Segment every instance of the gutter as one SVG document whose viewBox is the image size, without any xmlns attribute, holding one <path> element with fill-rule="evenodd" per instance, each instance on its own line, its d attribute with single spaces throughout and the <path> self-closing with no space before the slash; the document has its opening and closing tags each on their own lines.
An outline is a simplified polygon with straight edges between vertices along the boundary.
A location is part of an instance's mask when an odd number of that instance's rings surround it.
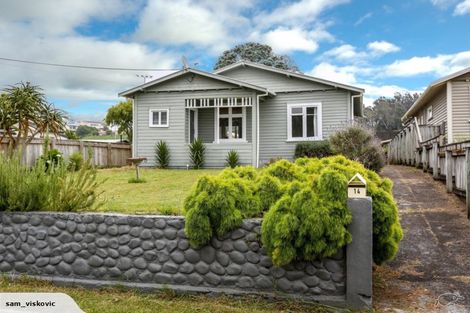
<svg viewBox="0 0 470 313">
<path fill-rule="evenodd" d="M 264 97 L 269 95 L 269 91 L 266 91 L 266 93 L 257 95 L 256 104 L 256 148 L 256 168 L 259 168 L 259 128 L 260 130 L 259 123 L 259 114 L 260 116 L 259 107 L 260 97 Z"/>
</svg>

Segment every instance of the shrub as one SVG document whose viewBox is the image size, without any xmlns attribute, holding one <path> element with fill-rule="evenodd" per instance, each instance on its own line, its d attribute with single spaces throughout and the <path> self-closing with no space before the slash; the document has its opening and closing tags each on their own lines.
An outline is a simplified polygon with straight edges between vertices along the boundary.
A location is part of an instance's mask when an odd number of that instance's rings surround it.
<svg viewBox="0 0 470 313">
<path fill-rule="evenodd" d="M 0 154 L 0 211 L 76 211 L 91 210 L 99 206 L 96 199 L 99 195 L 96 191 L 100 183 L 96 178 L 96 170 L 89 166 L 84 166 L 76 172 L 70 172 L 63 163 L 54 164 L 54 163 L 37 162 L 31 169 L 21 163 L 21 158 L 17 155 L 10 157 Z"/>
<path fill-rule="evenodd" d="M 367 190 L 373 201 L 373 238 L 374 260 L 378 265 L 395 257 L 402 234 L 397 208 L 392 196 L 392 184 L 390 180 L 381 178 L 378 174 L 367 169 L 359 163 L 349 160 L 342 156 L 319 158 L 300 158 L 293 163 L 283 160 L 257 171 L 251 167 L 238 167 L 234 169 L 226 169 L 217 176 L 206 176 L 198 180 L 185 202 L 186 234 L 193 246 L 200 247 L 208 243 L 213 235 L 220 236 L 241 225 L 241 218 L 258 217 L 265 211 L 261 232 L 262 243 L 273 260 L 274 264 L 279 266 L 287 264 L 294 260 L 312 260 L 333 255 L 351 240 L 347 227 L 351 220 L 351 214 L 347 207 L 347 182 L 356 173 L 363 175 L 367 182 Z"/>
<path fill-rule="evenodd" d="M 52 167 L 56 167 L 60 164 L 58 163 L 63 163 L 63 156 L 61 152 L 59 150 L 55 149 L 50 150 L 46 149 L 43 155 L 39 157 L 38 161 L 43 163 L 45 166 L 45 170 L 47 170 Z"/>
<path fill-rule="evenodd" d="M 170 159 L 170 154 L 168 146 L 166 142 L 162 140 L 160 140 L 155 146 L 156 162 L 157 160 L 158 167 L 163 169 L 168 168 Z"/>
<path fill-rule="evenodd" d="M 69 171 L 77 171 L 81 169 L 83 167 L 84 161 L 83 155 L 79 152 L 74 152 L 69 156 L 68 163 L 67 167 Z"/>
<path fill-rule="evenodd" d="M 190 157 L 192 164 L 195 169 L 199 169 L 203 167 L 205 159 L 205 146 L 202 140 L 198 138 L 193 141 L 189 146 L 190 152 Z"/>
<path fill-rule="evenodd" d="M 335 154 L 341 154 L 351 160 L 360 162 L 367 168 L 377 172 L 381 170 L 385 163 L 385 158 L 379 141 L 374 137 L 374 133 L 370 130 L 361 126 L 352 126 L 334 133 L 330 138 L 331 147 Z"/>
<path fill-rule="evenodd" d="M 310 142 L 297 143 L 295 150 L 295 158 L 308 157 L 313 157 L 320 158 L 327 157 L 333 155 L 330 145 L 329 141 L 314 141 Z"/>
<path fill-rule="evenodd" d="M 238 152 L 234 150 L 230 150 L 227 155 L 226 159 L 226 163 L 230 168 L 234 168 L 240 165 L 239 161 L 239 157 Z"/>
</svg>

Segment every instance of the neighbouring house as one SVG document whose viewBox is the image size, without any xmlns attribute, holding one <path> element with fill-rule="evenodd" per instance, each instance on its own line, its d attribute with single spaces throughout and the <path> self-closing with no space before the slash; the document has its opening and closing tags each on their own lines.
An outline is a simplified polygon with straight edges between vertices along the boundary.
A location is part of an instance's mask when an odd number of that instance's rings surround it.
<svg viewBox="0 0 470 313">
<path fill-rule="evenodd" d="M 423 126 L 441 126 L 441 134 L 443 134 L 446 143 L 453 143 L 466 140 L 470 140 L 470 67 L 432 82 L 418 99 L 405 114 L 401 119 L 405 124 L 414 123 Z M 426 141 L 431 136 L 431 135 L 419 134 L 423 137 L 421 141 Z"/>
<path fill-rule="evenodd" d="M 241 61 L 210 73 L 192 68 L 187 68 L 123 92 L 118 95 L 133 99 L 133 157 L 146 157 L 150 166 L 155 164 L 154 144 L 161 139 L 167 142 L 171 154 L 170 167 L 185 167 L 190 164 L 188 144 L 199 137 L 206 145 L 206 167 L 223 167 L 228 152 L 233 149 L 238 152 L 241 164 L 246 165 L 260 166 L 275 158 L 293 159 L 296 142 L 325 140 L 336 127 L 352 120 L 357 116 L 362 116 L 363 108 L 362 97 L 364 90 L 359 88 L 310 76 L 296 72 L 288 71 L 244 61 Z"/>
</svg>

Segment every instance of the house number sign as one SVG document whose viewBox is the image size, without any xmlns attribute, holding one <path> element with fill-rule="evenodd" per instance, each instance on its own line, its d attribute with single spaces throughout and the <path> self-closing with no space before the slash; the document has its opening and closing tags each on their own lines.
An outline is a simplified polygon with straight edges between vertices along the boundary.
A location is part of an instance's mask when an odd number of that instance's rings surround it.
<svg viewBox="0 0 470 313">
<path fill-rule="evenodd" d="M 348 183 L 348 198 L 363 198 L 367 196 L 366 191 L 366 184 L 367 186 L 365 179 L 358 173 L 351 178 L 351 179 Z"/>
</svg>

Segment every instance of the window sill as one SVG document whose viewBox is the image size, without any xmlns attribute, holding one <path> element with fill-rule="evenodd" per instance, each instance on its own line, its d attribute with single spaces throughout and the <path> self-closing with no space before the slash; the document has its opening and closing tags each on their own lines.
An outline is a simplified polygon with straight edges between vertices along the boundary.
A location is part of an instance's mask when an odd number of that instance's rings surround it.
<svg viewBox="0 0 470 313">
<path fill-rule="evenodd" d="M 323 139 L 324 138 L 316 137 L 312 137 L 308 138 L 290 138 L 285 141 L 288 142 L 298 142 L 315 141 L 322 141 Z"/>
<path fill-rule="evenodd" d="M 170 126 L 168 125 L 149 125 L 150 128 L 167 128 Z"/>
<path fill-rule="evenodd" d="M 248 143 L 248 141 L 244 139 L 222 139 L 224 140 L 214 141 L 211 143 L 216 144 L 225 144 L 242 143 Z"/>
</svg>

